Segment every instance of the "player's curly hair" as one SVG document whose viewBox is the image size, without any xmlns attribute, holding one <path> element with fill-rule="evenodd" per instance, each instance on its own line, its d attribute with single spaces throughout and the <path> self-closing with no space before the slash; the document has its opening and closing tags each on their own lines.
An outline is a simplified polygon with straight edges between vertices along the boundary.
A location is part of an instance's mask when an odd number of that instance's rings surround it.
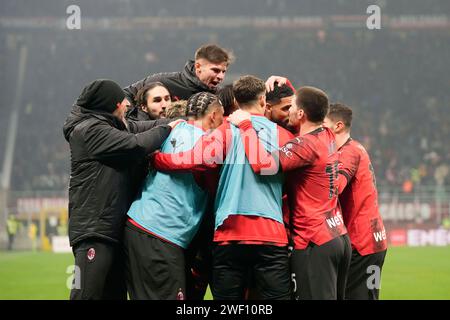
<svg viewBox="0 0 450 320">
<path fill-rule="evenodd" d="M 211 93 L 207 92 L 201 92 L 193 95 L 188 99 L 187 106 L 187 111 L 186 116 L 192 116 L 197 119 L 203 116 L 208 108 L 212 103 L 219 103 L 217 96 Z"/>
<path fill-rule="evenodd" d="M 166 111 L 166 118 L 172 119 L 174 118 L 183 117 L 186 115 L 187 109 L 187 100 L 179 100 L 177 101 L 173 101 L 170 106 Z"/>
</svg>

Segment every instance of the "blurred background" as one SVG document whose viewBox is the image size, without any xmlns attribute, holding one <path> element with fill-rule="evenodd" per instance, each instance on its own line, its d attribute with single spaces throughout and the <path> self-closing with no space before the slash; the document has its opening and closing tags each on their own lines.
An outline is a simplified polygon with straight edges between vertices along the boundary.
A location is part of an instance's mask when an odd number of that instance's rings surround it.
<svg viewBox="0 0 450 320">
<path fill-rule="evenodd" d="M 380 208 L 393 252 L 398 252 L 399 266 L 418 260 L 417 251 L 403 251 L 393 248 L 418 248 L 422 254 L 434 254 L 444 258 L 440 270 L 448 276 L 450 265 L 450 144 L 450 3 L 446 0 L 335 0 L 247 0 L 233 1 L 189 0 L 104 0 L 96 1 L 38 0 L 0 0 L 0 79 L 1 83 L 0 152 L 0 250 L 20 252 L 15 256 L 0 252 L 0 290 L 0 298 L 14 298 L 8 280 L 17 269 L 13 261 L 26 266 L 38 259 L 36 255 L 26 256 L 28 252 L 50 252 L 42 260 L 45 267 L 51 252 L 67 252 L 67 190 L 70 170 L 68 145 L 62 136 L 62 125 L 83 86 L 96 78 L 111 78 L 124 87 L 152 73 L 182 70 L 185 62 L 193 57 L 196 48 L 210 41 L 232 50 L 237 58 L 224 80 L 229 83 L 242 74 L 253 74 L 265 79 L 271 75 L 287 76 L 296 87 L 304 85 L 318 86 L 328 93 L 331 101 L 347 103 L 354 111 L 352 135 L 366 147 L 371 157 L 377 180 Z M 381 9 L 381 30 L 369 30 L 366 25 L 368 5 L 378 5 Z M 76 4 L 81 9 L 81 30 L 68 30 L 66 7 Z M 62 279 L 72 256 L 60 255 Z M 450 279 L 447 283 L 437 296 L 450 298 Z M 65 298 L 64 285 L 60 295 L 37 296 L 43 298 Z M 14 242 L 10 241 L 7 230 L 14 231 Z M 408 298 L 394 293 L 386 298 Z M 17 297 L 27 298 L 26 294 L 20 291 Z"/>
</svg>

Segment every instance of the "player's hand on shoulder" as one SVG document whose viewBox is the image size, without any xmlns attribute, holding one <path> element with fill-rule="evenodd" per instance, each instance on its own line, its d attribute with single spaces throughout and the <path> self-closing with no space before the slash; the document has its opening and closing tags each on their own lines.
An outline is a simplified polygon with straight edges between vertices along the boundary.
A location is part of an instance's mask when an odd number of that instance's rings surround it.
<svg viewBox="0 0 450 320">
<path fill-rule="evenodd" d="M 239 110 L 234 111 L 227 119 L 229 122 L 236 126 L 239 126 L 243 121 L 247 120 L 251 120 L 251 115 L 249 112 L 238 109 Z"/>
<path fill-rule="evenodd" d="M 176 126 L 182 122 L 186 122 L 185 121 L 184 119 L 180 119 L 173 121 L 167 124 L 173 129 L 176 127 L 174 126 Z"/>
</svg>

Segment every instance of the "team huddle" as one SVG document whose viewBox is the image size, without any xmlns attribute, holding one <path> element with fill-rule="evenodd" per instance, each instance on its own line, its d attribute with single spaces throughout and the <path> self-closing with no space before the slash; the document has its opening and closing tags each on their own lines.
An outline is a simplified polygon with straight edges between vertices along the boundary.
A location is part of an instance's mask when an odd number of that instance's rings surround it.
<svg viewBox="0 0 450 320">
<path fill-rule="evenodd" d="M 387 249 L 386 233 L 378 209 L 375 177 L 369 156 L 363 146 L 351 137 L 352 109 L 342 103 L 331 103 L 323 90 L 308 85 L 295 89 L 287 78 L 272 76 L 266 82 L 252 75 L 242 76 L 230 85 L 220 86 L 233 57 L 230 52 L 216 45 L 208 44 L 197 49 L 194 60 L 187 61 L 184 71 L 154 74 L 123 89 L 111 80 L 94 80 L 83 89 L 64 125 L 64 134 L 71 148 L 71 176 L 69 190 L 69 236 L 81 285 L 72 287 L 70 299 L 128 299 L 157 299 L 202 300 L 209 284 L 214 300 L 262 299 L 267 300 L 378 299 L 380 275 Z"/>
</svg>

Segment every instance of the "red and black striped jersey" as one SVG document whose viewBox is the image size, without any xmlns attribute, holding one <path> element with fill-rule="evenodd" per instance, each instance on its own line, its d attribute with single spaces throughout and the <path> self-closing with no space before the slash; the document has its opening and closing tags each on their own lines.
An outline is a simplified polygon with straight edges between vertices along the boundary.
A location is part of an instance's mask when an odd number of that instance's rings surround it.
<svg viewBox="0 0 450 320">
<path fill-rule="evenodd" d="M 279 163 L 273 154 L 269 154 L 252 158 L 259 160 L 252 164 L 252 169 L 257 173 L 261 174 L 263 169 L 267 172 L 276 172 L 278 163 L 281 165 L 283 172 L 286 172 L 286 183 L 290 213 L 290 229 L 295 249 L 305 249 L 310 242 L 321 245 L 339 236 L 347 233 L 338 201 L 338 156 L 334 134 L 327 128 L 321 127 L 305 135 L 296 137 L 282 146 L 278 152 Z M 256 136 L 254 129 L 249 125 L 240 125 L 245 131 L 246 136 Z M 255 153 L 260 155 L 259 149 Z M 246 147 L 246 154 L 249 155 Z"/>
<path fill-rule="evenodd" d="M 353 248 L 357 250 L 362 256 L 386 250 L 387 246 L 386 233 L 378 207 L 378 198 L 374 171 L 368 154 L 364 147 L 358 142 L 350 138 L 338 151 L 339 155 L 339 173 L 341 177 L 341 181 L 339 187 L 339 198 L 341 205 L 345 224 L 346 224 Z"/>
<path fill-rule="evenodd" d="M 280 149 L 280 163 L 284 172 L 289 171 L 287 185 L 291 211 L 291 228 L 295 249 L 305 249 L 310 241 L 317 245 L 321 245 L 339 236 L 347 233 L 343 220 L 337 194 L 338 186 L 338 156 L 334 134 L 327 128 L 321 127 L 305 135 L 297 137 L 289 142 Z"/>
</svg>

